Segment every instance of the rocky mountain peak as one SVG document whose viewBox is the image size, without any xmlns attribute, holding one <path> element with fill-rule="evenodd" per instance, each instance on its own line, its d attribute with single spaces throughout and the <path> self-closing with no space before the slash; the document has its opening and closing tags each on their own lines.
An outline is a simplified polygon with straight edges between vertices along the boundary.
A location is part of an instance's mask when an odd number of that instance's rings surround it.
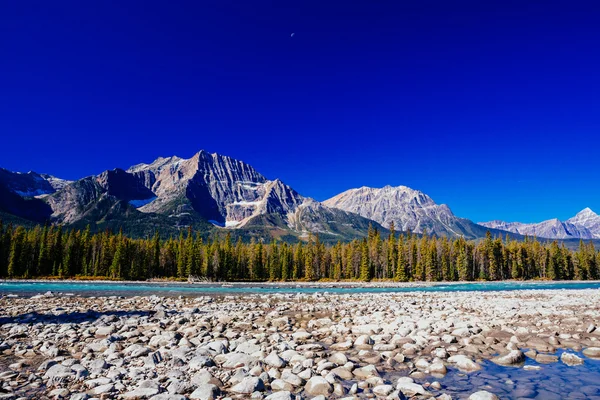
<svg viewBox="0 0 600 400">
<path fill-rule="evenodd" d="M 429 196 L 422 192 L 406 186 L 386 186 L 382 188 L 363 187 L 346 191 L 323 202 L 327 206 L 358 214 L 366 218 L 372 219 L 385 227 L 390 227 L 392 221 L 397 230 L 409 230 L 420 233 L 425 231 L 439 235 L 461 236 L 459 235 L 472 236 L 474 231 L 484 229 L 469 221 L 461 219 L 455 216 L 447 205 L 438 205 Z"/>
</svg>

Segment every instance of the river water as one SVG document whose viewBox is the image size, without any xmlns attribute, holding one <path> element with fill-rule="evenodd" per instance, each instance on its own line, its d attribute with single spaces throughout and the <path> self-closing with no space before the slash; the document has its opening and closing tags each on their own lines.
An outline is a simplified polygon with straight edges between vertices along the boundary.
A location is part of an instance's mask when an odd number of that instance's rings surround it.
<svg viewBox="0 0 600 400">
<path fill-rule="evenodd" d="M 455 283 L 450 284 L 442 283 L 419 285 L 384 287 L 336 284 L 335 285 L 321 284 L 310 285 L 278 284 L 263 283 L 199 284 L 178 283 L 118 282 L 73 282 L 69 281 L 43 282 L 5 281 L 0 283 L 0 295 L 9 295 L 30 296 L 51 291 L 55 293 L 65 293 L 83 296 L 129 296 L 150 295 L 173 296 L 230 295 L 284 293 L 290 294 L 301 293 L 309 294 L 325 292 L 335 294 L 415 292 L 444 292 L 489 291 L 535 290 L 556 289 L 600 289 L 600 282 L 568 282 L 564 281 L 524 282 L 515 281 L 499 282 Z"/>
</svg>

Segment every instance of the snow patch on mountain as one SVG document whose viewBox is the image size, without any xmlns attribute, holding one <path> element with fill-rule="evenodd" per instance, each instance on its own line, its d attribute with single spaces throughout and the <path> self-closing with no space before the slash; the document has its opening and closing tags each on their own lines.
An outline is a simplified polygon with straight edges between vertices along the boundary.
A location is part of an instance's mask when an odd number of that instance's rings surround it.
<svg viewBox="0 0 600 400">
<path fill-rule="evenodd" d="M 129 203 L 130 204 L 135 207 L 138 208 L 139 208 L 151 203 L 152 202 L 158 198 L 155 196 L 150 198 L 142 200 L 130 200 Z"/>
</svg>

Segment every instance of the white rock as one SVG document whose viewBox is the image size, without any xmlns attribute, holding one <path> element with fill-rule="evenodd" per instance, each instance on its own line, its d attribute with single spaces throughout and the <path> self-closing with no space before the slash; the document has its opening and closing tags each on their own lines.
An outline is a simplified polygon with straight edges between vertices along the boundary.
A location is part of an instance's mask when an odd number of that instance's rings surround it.
<svg viewBox="0 0 600 400">
<path fill-rule="evenodd" d="M 470 395 L 468 399 L 471 400 L 498 400 L 498 397 L 492 393 L 485 391 L 479 391 Z"/>
<path fill-rule="evenodd" d="M 305 393 L 310 396 L 315 396 L 322 395 L 327 396 L 332 393 L 333 389 L 331 384 L 324 378 L 320 376 L 314 376 L 309 379 L 304 388 Z"/>
</svg>

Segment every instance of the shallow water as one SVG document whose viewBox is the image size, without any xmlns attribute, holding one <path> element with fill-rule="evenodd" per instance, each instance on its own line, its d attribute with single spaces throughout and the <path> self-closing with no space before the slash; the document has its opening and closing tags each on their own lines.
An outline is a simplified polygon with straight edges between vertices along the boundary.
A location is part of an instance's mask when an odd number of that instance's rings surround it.
<svg viewBox="0 0 600 400">
<path fill-rule="evenodd" d="M 429 391 L 437 395 L 444 393 L 450 394 L 453 399 L 467 399 L 472 393 L 482 390 L 486 390 L 495 394 L 501 399 L 538 399 L 542 400 L 577 399 L 600 399 L 600 360 L 591 359 L 586 357 L 580 352 L 568 351 L 584 358 L 584 365 L 570 367 L 559 361 L 551 364 L 541 364 L 529 358 L 521 366 L 501 366 L 486 360 L 481 363 L 482 368 L 480 371 L 465 373 L 449 365 L 447 375 L 429 376 L 423 379 L 415 379 L 415 382 L 425 385 L 437 381 L 442 385 L 442 389 L 437 391 L 430 387 Z M 383 373 L 383 378 L 393 383 L 400 377 L 408 375 L 408 371 L 390 372 Z M 527 365 L 541 367 L 541 370 L 526 370 L 522 368 Z M 555 354 L 560 357 L 564 350 L 559 350 Z"/>
<path fill-rule="evenodd" d="M 499 291 L 559 289 L 600 289 L 600 282 L 508 282 L 463 283 L 449 284 L 438 283 L 426 286 L 400 287 L 391 287 L 320 285 L 261 284 L 190 284 L 184 283 L 178 284 L 109 282 L 0 282 L 0 295 L 6 295 L 11 294 L 23 296 L 30 296 L 51 291 L 57 293 L 69 293 L 84 296 L 131 296 L 156 294 L 166 296 L 184 295 L 186 296 L 205 295 L 242 294 L 297 293 L 336 293 L 340 294 L 363 293 L 427 292 Z"/>
<path fill-rule="evenodd" d="M 545 400 L 574 399 L 600 399 L 600 360 L 591 359 L 584 356 L 579 352 L 570 351 L 569 352 L 577 354 L 585 361 L 583 365 L 569 367 L 561 362 L 542 364 L 528 358 L 524 365 L 533 365 L 540 366 L 541 370 L 525 370 L 521 367 L 512 367 L 500 366 L 488 361 L 484 361 L 481 370 L 473 373 L 464 373 L 450 366 L 447 376 L 439 380 L 429 376 L 426 380 L 430 382 L 437 380 L 442 384 L 442 391 L 451 394 L 453 398 L 466 399 L 472 393 L 479 390 L 487 390 L 497 395 L 502 399 L 541 399 Z M 560 357 L 564 350 L 560 350 L 554 353 Z"/>
</svg>

